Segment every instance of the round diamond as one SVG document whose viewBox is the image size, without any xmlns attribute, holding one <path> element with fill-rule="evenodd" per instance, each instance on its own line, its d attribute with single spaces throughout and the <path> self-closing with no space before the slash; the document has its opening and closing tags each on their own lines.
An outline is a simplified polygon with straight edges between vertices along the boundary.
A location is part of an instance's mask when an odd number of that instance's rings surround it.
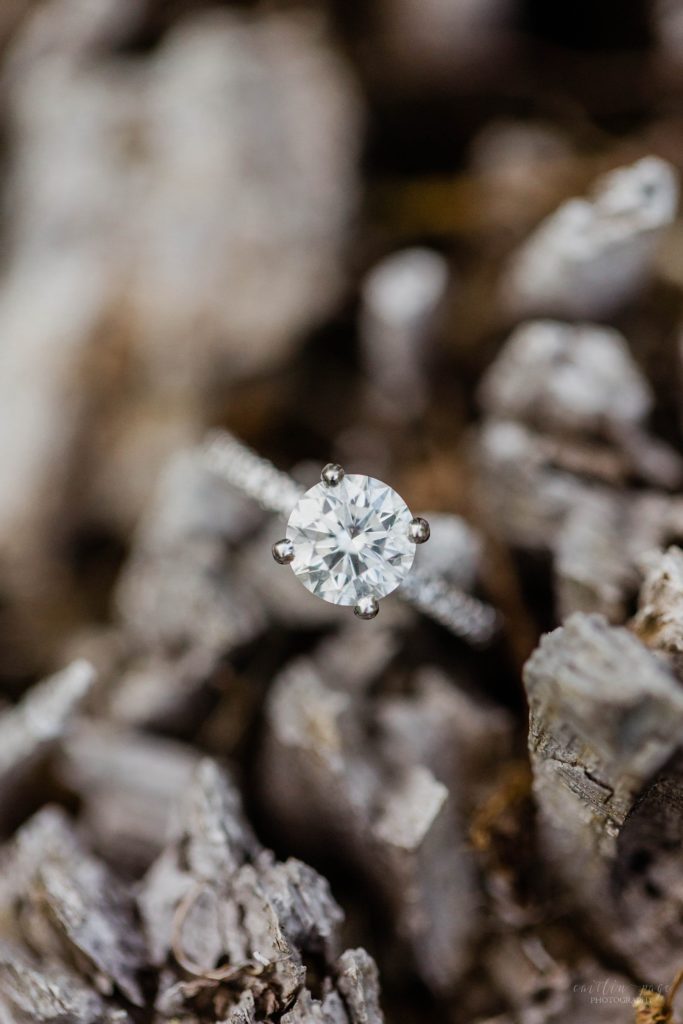
<svg viewBox="0 0 683 1024">
<path fill-rule="evenodd" d="M 364 596 L 384 597 L 398 587 L 411 568 L 415 553 L 415 544 L 410 538 L 409 528 L 412 516 L 405 503 L 395 491 L 377 479 L 357 474 L 347 474 L 336 486 L 318 483 L 302 496 L 289 518 L 286 535 L 294 546 L 293 571 L 308 590 L 329 602 L 341 605 L 355 605 Z"/>
</svg>

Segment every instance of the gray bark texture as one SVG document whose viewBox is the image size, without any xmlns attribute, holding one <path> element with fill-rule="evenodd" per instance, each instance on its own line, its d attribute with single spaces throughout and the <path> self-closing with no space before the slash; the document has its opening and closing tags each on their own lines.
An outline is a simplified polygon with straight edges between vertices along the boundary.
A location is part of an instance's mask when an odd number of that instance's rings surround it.
<svg viewBox="0 0 683 1024">
<path fill-rule="evenodd" d="M 293 857 L 281 863 L 258 843 L 243 817 L 239 797 L 227 775 L 212 761 L 199 762 L 185 798 L 175 839 L 160 853 L 139 885 L 132 886 L 119 881 L 105 864 L 86 849 L 66 815 L 56 808 L 45 808 L 26 823 L 5 852 L 0 897 L 5 944 L 0 955 L 0 1006 L 8 1020 L 89 1022 L 128 1020 L 124 1005 L 145 1006 L 150 996 L 143 983 L 157 977 L 155 1001 L 157 1019 L 255 1021 L 273 1016 L 302 1023 L 333 1020 L 339 1024 L 382 1024 L 377 973 L 373 959 L 362 949 L 341 951 L 340 929 L 344 917 L 323 877 Z M 315 957 L 323 972 L 320 998 L 307 991 L 305 959 Z M 32 951 L 31 957 L 21 950 L 22 943 Z"/>
<path fill-rule="evenodd" d="M 415 677 L 411 695 L 375 701 L 362 692 L 351 693 L 348 680 L 362 684 L 364 674 L 347 636 L 344 640 L 347 678 L 335 670 L 334 647 L 325 644 L 317 659 L 296 661 L 275 683 L 268 705 L 268 730 L 261 775 L 264 800 L 292 835 L 303 835 L 312 846 L 343 842 L 351 848 L 358 865 L 390 908 L 398 935 L 407 942 L 419 973 L 438 993 L 451 991 L 469 965 L 474 941 L 481 931 L 479 886 L 474 858 L 467 842 L 464 823 L 494 762 L 510 748 L 510 725 L 505 714 L 459 692 L 437 670 L 425 668 Z M 368 750 L 365 737 L 369 728 L 379 731 L 375 751 Z M 297 801 L 297 792 L 306 792 L 306 801 Z"/>
<path fill-rule="evenodd" d="M 530 712 L 529 745 L 539 817 L 539 834 L 549 866 L 579 900 L 594 929 L 639 972 L 663 984 L 675 973 L 680 956 L 681 914 L 677 834 L 680 827 L 682 781 L 678 754 L 683 726 L 683 689 L 667 664 L 624 628 L 611 627 L 603 617 L 578 613 L 545 638 L 524 669 Z"/>
</svg>

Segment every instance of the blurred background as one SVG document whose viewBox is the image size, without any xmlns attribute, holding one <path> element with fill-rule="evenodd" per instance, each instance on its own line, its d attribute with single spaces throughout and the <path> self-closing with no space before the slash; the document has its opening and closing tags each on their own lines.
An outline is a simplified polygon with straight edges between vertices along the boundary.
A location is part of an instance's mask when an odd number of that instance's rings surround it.
<svg viewBox="0 0 683 1024">
<path fill-rule="evenodd" d="M 66 632 L 82 621 L 107 618 L 111 586 L 161 466 L 170 454 L 200 438 L 207 425 L 227 425 L 285 468 L 297 460 L 339 457 L 387 474 L 414 507 L 472 512 L 460 441 L 476 414 L 475 384 L 520 315 L 497 299 L 505 262 L 529 233 L 567 197 L 582 194 L 600 172 L 652 153 L 681 162 L 680 77 L 683 16 L 675 3 L 524 3 L 507 0 L 300 4 L 106 2 L 101 0 L 29 3 L 7 0 L 2 11 L 3 265 L 0 295 L 2 458 L 0 517 L 3 571 L 3 676 L 11 689 L 53 660 Z M 660 430 L 677 435 L 665 362 L 675 347 L 681 272 L 675 235 L 644 309 L 624 300 L 607 317 L 625 331 L 650 375 L 661 373 Z M 405 300 L 428 308 L 422 343 L 401 339 L 401 323 L 423 314 L 400 308 L 405 287 L 390 269 L 384 283 L 372 274 L 387 256 L 418 246 L 442 258 L 433 265 L 404 268 L 408 289 L 416 273 L 418 294 Z"/>
<path fill-rule="evenodd" d="M 636 610 L 641 550 L 683 537 L 679 335 L 683 303 L 683 231 L 677 219 L 678 170 L 683 166 L 683 4 L 675 0 L 410 0 L 204 3 L 197 0 L 3 0 L 0 16 L 0 437 L 0 707 L 12 709 L 39 679 L 77 655 L 89 658 L 100 672 L 87 709 L 98 728 L 128 729 L 233 761 L 260 836 L 280 852 L 307 856 L 330 877 L 357 936 L 380 961 L 389 1019 L 481 1020 L 505 1009 L 505 991 L 470 973 L 483 933 L 441 937 L 465 950 L 458 963 L 394 951 L 395 911 L 375 920 L 365 907 L 367 850 L 346 849 L 331 826 L 305 838 L 292 793 L 263 781 L 284 771 L 270 737 L 281 669 L 350 626 L 266 564 L 275 527 L 207 474 L 197 448 L 210 427 L 227 427 L 282 468 L 309 480 L 330 460 L 389 481 L 414 509 L 440 521 L 436 550 L 454 580 L 486 597 L 505 612 L 505 633 L 491 651 L 475 652 L 431 622 L 392 606 L 353 640 L 362 663 L 350 675 L 390 702 L 413 692 L 410 680 L 428 666 L 490 702 L 484 717 L 493 762 L 470 769 L 490 783 L 505 760 L 516 818 L 496 832 L 504 862 L 523 868 L 530 822 L 521 667 L 541 635 L 572 610 L 597 610 L 622 623 Z M 103 778 L 121 767 L 94 770 L 98 744 L 81 739 L 66 758 L 6 791 L 0 822 L 5 837 L 48 799 L 82 815 L 94 847 L 123 873 L 138 877 L 158 850 L 118 791 L 103 797 Z M 490 896 L 462 904 L 469 919 Z M 656 494 L 646 513 L 631 498 Z"/>
</svg>

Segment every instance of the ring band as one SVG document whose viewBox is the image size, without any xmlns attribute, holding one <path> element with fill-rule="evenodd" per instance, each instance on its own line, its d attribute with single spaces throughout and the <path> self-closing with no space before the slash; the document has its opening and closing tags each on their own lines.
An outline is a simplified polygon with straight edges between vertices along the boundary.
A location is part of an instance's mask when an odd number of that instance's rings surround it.
<svg viewBox="0 0 683 1024">
<path fill-rule="evenodd" d="M 325 467 L 320 484 L 308 491 L 227 431 L 215 431 L 208 437 L 205 450 L 207 466 L 232 486 L 256 502 L 261 508 L 291 521 L 301 499 L 327 487 L 332 492 L 345 475 L 341 467 L 331 464 Z M 487 646 L 500 628 L 500 614 L 491 606 L 477 599 L 440 577 L 428 574 L 408 564 L 409 571 L 398 583 L 393 581 L 389 587 L 405 600 L 462 639 L 475 646 Z M 429 537 L 427 521 L 416 517 L 406 524 L 403 553 L 406 549 L 405 539 L 409 537 L 415 545 Z M 373 618 L 377 611 L 376 595 L 370 593 L 356 600 L 355 612 L 362 618 Z M 293 545 L 288 537 L 272 546 L 276 562 L 293 562 Z M 349 482 L 365 481 L 383 488 L 403 504 L 397 493 L 372 478 L 348 477 Z M 328 597 L 314 589 L 314 585 L 302 579 L 305 586 L 334 603 L 350 604 L 350 600 Z M 392 507 L 392 516 L 386 518 L 393 523 L 396 517 Z M 386 501 L 385 493 L 381 491 L 380 500 Z M 412 564 L 412 556 L 406 556 L 406 561 Z"/>
</svg>

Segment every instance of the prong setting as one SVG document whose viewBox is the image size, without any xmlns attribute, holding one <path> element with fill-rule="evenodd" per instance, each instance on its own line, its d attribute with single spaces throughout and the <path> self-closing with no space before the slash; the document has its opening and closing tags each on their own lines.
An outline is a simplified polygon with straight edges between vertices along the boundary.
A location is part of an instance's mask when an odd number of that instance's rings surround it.
<svg viewBox="0 0 683 1024">
<path fill-rule="evenodd" d="M 333 604 L 353 607 L 361 618 L 369 617 L 368 612 L 376 613 L 375 601 L 388 595 L 398 587 L 403 598 L 458 636 L 478 646 L 489 643 L 500 627 L 501 619 L 495 609 L 429 572 L 411 570 L 415 556 L 415 543 L 424 539 L 424 531 L 415 527 L 416 539 L 411 536 L 413 519 L 407 506 L 396 492 L 380 481 L 350 473 L 336 492 L 325 483 L 318 483 L 306 492 L 294 481 L 226 432 L 217 432 L 207 447 L 207 466 L 230 484 L 256 501 L 266 510 L 288 517 L 288 538 L 273 545 L 273 554 L 277 562 L 289 563 L 300 582 L 313 594 Z M 374 528 L 364 544 L 356 543 L 364 567 L 372 570 L 374 600 L 363 593 L 367 585 L 357 571 L 357 565 L 347 565 L 332 579 L 325 576 L 326 558 L 352 522 L 354 526 L 353 541 L 363 537 L 363 525 L 369 511 L 382 520 L 379 539 Z M 392 557 L 387 559 L 387 543 L 391 545 Z M 311 531 L 320 540 L 311 541 Z"/>
<path fill-rule="evenodd" d="M 334 463 L 328 463 L 323 469 L 321 473 L 321 478 L 322 482 L 331 487 L 337 486 L 342 480 L 344 478 L 345 472 L 341 465 Z"/>
<path fill-rule="evenodd" d="M 428 521 L 421 517 L 414 517 L 409 525 L 409 535 L 411 540 L 416 544 L 421 544 L 429 540 L 430 534 L 430 527 Z"/>
<path fill-rule="evenodd" d="M 366 621 L 373 619 L 377 616 L 379 609 L 379 601 L 373 596 L 370 595 L 360 598 L 354 608 L 354 614 L 359 618 Z"/>
<path fill-rule="evenodd" d="M 293 544 L 291 540 L 287 538 L 283 538 L 272 545 L 272 554 L 274 559 L 278 564 L 283 565 L 289 564 L 293 561 L 295 553 Z"/>
</svg>

